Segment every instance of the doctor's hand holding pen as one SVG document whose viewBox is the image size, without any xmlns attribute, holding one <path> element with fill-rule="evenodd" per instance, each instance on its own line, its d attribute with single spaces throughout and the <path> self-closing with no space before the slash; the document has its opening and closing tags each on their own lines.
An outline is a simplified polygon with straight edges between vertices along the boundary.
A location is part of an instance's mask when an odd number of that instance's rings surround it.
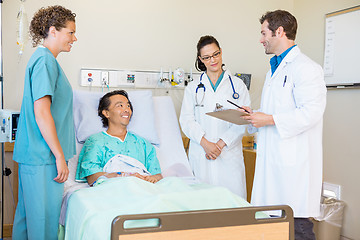
<svg viewBox="0 0 360 240">
<path fill-rule="evenodd" d="M 272 115 L 266 114 L 262 112 L 253 112 L 251 108 L 246 106 L 242 106 L 242 108 L 238 108 L 238 110 L 245 113 L 249 113 L 250 114 L 246 116 L 242 116 L 242 118 L 249 121 L 254 127 L 258 128 L 263 127 L 269 125 L 275 125 L 275 123 Z"/>
<path fill-rule="evenodd" d="M 206 154 L 205 155 L 208 160 L 214 160 L 220 155 L 223 148 L 226 145 L 224 141 L 221 139 L 216 143 L 211 142 L 206 139 L 207 138 L 202 137 L 200 144 L 203 148 Z"/>
</svg>

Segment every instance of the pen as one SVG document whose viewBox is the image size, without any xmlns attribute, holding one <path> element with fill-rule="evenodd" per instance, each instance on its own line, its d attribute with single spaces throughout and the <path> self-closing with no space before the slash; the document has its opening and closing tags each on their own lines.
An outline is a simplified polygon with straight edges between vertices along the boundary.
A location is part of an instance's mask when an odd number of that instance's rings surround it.
<svg viewBox="0 0 360 240">
<path fill-rule="evenodd" d="M 287 79 L 287 74 L 284 79 L 283 87 L 284 87 Z"/>
<path fill-rule="evenodd" d="M 247 113 L 251 113 L 245 109 L 242 107 L 241 107 L 234 103 L 229 100 L 226 100 L 231 104 L 232 104 L 237 107 L 243 110 Z"/>
</svg>

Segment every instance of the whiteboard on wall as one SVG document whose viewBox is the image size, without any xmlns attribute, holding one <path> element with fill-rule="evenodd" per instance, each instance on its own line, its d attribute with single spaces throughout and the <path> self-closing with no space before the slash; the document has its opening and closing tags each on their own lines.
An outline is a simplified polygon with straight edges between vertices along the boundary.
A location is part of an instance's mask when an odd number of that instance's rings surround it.
<svg viewBox="0 0 360 240">
<path fill-rule="evenodd" d="M 360 6 L 350 8 L 327 14 L 326 15 L 325 37 L 324 68 L 325 79 L 327 86 L 349 86 L 360 85 L 360 28 L 359 30 L 360 22 Z"/>
</svg>

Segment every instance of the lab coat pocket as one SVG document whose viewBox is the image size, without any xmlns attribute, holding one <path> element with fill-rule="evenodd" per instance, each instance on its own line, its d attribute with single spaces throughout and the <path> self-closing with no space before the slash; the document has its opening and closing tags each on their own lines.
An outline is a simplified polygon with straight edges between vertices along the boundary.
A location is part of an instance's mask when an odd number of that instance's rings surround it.
<svg viewBox="0 0 360 240">
<path fill-rule="evenodd" d="M 279 150 L 278 163 L 285 166 L 290 166 L 295 164 L 297 160 L 297 139 L 298 138 L 295 137 L 291 138 L 281 139 L 279 143 Z"/>
<path fill-rule="evenodd" d="M 293 80 L 291 77 L 291 76 L 286 75 L 276 84 L 278 84 L 278 88 L 277 86 L 278 91 L 276 95 L 278 106 L 285 111 L 289 110 L 295 107 L 294 102 L 296 102 L 292 99 L 294 99 L 293 93 L 294 85 Z"/>
</svg>

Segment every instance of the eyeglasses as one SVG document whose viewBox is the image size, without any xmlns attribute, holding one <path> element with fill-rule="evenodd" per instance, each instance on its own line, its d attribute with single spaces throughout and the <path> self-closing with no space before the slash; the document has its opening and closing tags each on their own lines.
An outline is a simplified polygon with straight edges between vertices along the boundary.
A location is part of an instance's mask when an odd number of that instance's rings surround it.
<svg viewBox="0 0 360 240">
<path fill-rule="evenodd" d="M 214 58 L 214 59 L 219 57 L 221 53 L 221 50 L 216 51 L 215 54 L 214 52 L 212 56 L 207 56 L 199 57 L 204 61 L 208 61 L 212 58 Z"/>
</svg>

